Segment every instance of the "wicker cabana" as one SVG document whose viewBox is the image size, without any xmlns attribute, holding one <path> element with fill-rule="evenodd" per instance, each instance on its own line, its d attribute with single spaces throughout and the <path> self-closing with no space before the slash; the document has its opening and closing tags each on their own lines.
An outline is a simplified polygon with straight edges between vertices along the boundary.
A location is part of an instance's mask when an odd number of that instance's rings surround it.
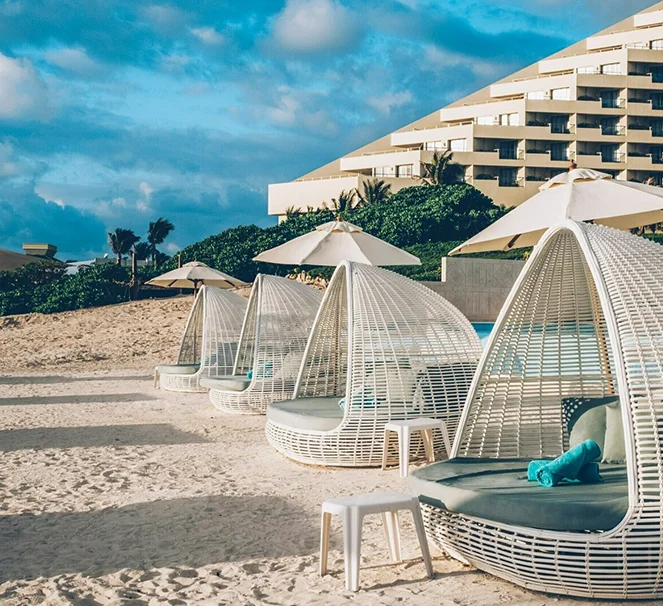
<svg viewBox="0 0 663 606">
<path fill-rule="evenodd" d="M 223 376 L 231 373 L 236 355 L 242 323 L 247 305 L 246 300 L 237 294 L 211 286 L 203 286 L 198 293 L 187 321 L 176 364 L 157 366 L 155 370 L 155 385 L 167 390 L 185 392 L 203 392 L 207 390 L 200 386 L 200 378 Z"/>
<path fill-rule="evenodd" d="M 308 343 L 293 400 L 274 404 L 268 408 L 266 432 L 269 443 L 291 459 L 310 464 L 341 466 L 377 466 L 381 464 L 385 424 L 390 421 L 416 418 L 421 416 L 445 419 L 451 436 L 455 432 L 469 387 L 481 353 L 480 341 L 468 320 L 452 305 L 428 288 L 403 276 L 381 268 L 346 261 L 336 269 L 326 293 Z M 441 434 L 436 432 L 434 442 L 437 450 L 443 446 Z M 422 442 L 412 441 L 412 451 L 421 450 Z"/>
<path fill-rule="evenodd" d="M 243 323 L 237 354 L 231 376 L 203 380 L 202 385 L 210 389 L 209 396 L 212 403 L 223 412 L 238 414 L 264 414 L 268 403 L 292 397 L 297 375 L 309 333 L 322 297 L 321 292 L 298 281 L 267 275 L 258 275 L 253 286 Z"/>
<path fill-rule="evenodd" d="M 574 596 L 615 599 L 646 599 L 663 597 L 663 462 L 661 442 L 663 423 L 663 247 L 643 238 L 610 228 L 568 221 L 546 232 L 516 283 L 499 317 L 475 376 L 450 460 L 417 471 L 410 477 L 410 488 L 421 496 L 428 535 L 438 546 L 481 569 L 531 589 Z M 605 483 L 589 485 L 573 484 L 547 489 L 525 479 L 528 460 L 555 458 L 569 447 L 571 418 L 604 403 L 605 454 L 620 442 L 622 463 L 600 464 Z"/>
</svg>

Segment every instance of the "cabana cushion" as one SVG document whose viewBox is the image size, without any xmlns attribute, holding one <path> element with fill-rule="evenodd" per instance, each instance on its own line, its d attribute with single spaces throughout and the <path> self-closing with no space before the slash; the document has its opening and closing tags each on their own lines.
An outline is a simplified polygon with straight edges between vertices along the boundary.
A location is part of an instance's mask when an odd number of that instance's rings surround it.
<svg viewBox="0 0 663 606">
<path fill-rule="evenodd" d="M 157 372 L 161 374 L 170 374 L 193 375 L 197 373 L 200 368 L 200 364 L 174 364 L 170 365 L 158 365 L 156 368 Z"/>
<path fill-rule="evenodd" d="M 343 419 L 344 413 L 339 406 L 339 396 L 332 397 L 300 398 L 270 404 L 267 409 L 267 420 L 276 424 L 299 430 L 330 431 L 336 428 Z"/>
<path fill-rule="evenodd" d="M 234 391 L 239 392 L 243 391 L 249 387 L 251 380 L 244 376 L 238 375 L 234 375 L 232 376 L 226 376 L 211 378 L 201 378 L 200 383 L 201 386 L 206 388 L 224 391 Z"/>
<path fill-rule="evenodd" d="M 505 524 L 538 529 L 575 532 L 609 530 L 617 526 L 625 515 L 628 507 L 628 488 L 626 467 L 622 465 L 601 465 L 600 472 L 605 481 L 600 484 L 565 484 L 549 489 L 527 480 L 527 459 L 478 459 L 456 458 L 416 470 L 410 475 L 408 483 L 411 492 L 420 496 L 421 501 L 457 513 Z"/>
</svg>

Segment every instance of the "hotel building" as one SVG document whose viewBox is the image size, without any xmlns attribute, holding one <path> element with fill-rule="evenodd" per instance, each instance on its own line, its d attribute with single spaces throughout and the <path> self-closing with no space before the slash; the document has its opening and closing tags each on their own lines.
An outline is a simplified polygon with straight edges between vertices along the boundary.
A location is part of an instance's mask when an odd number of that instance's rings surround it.
<svg viewBox="0 0 663 606">
<path fill-rule="evenodd" d="M 287 208 L 319 207 L 342 191 L 360 187 L 363 181 L 377 177 L 392 184 L 392 191 L 417 184 L 413 176 L 422 174 L 422 166 L 430 161 L 434 151 L 453 150 L 455 161 L 464 166 L 466 180 L 501 205 L 518 205 L 536 193 L 542 182 L 567 169 L 572 159 L 580 168 L 592 168 L 613 174 L 618 179 L 644 181 L 651 178 L 658 185 L 663 185 L 663 1 L 654 6 L 578 43 L 291 182 L 269 185 L 269 215 L 283 216 Z"/>
</svg>

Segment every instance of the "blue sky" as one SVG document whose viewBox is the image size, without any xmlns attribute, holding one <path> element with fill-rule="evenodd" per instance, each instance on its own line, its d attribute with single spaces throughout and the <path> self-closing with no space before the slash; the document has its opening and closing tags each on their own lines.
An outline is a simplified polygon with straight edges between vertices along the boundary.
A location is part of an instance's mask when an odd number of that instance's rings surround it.
<svg viewBox="0 0 663 606">
<path fill-rule="evenodd" d="M 268 183 L 289 180 L 405 124 L 651 4 L 654 0 L 436 0 L 307 0 L 259 1 L 215 0 L 144 2 L 137 0 L 0 0 L 0 248 L 20 249 L 22 241 L 48 241 L 59 246 L 61 258 L 83 258 L 107 252 L 106 231 L 125 226 L 143 235 L 149 221 L 164 215 L 177 226 L 166 246 L 168 253 L 232 225 L 254 222 L 265 226 L 274 222 L 266 213 Z"/>
</svg>

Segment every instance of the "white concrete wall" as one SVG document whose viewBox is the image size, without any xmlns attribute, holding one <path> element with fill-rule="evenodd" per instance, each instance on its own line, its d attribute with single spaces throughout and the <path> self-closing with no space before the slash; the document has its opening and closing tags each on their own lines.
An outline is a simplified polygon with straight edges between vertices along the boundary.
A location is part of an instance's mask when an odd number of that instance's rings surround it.
<svg viewBox="0 0 663 606">
<path fill-rule="evenodd" d="M 442 262 L 441 282 L 423 282 L 430 288 L 441 295 L 454 305 L 472 322 L 494 322 L 526 261 L 520 261 L 455 257 L 443 257 Z"/>
</svg>

